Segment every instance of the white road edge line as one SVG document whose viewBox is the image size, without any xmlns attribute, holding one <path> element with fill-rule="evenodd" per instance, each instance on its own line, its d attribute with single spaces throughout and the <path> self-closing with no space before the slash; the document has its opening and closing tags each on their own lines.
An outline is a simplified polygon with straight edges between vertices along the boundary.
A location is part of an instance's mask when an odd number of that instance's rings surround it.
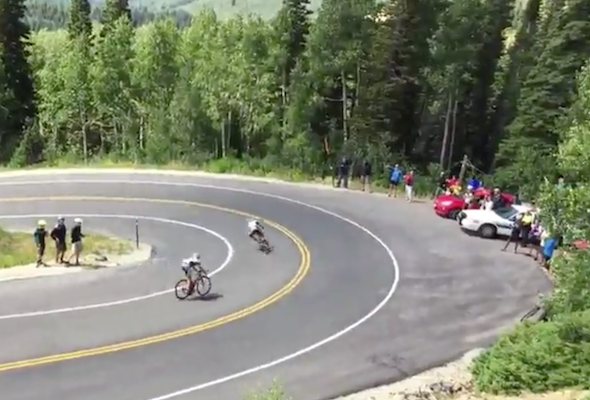
<svg viewBox="0 0 590 400">
<path fill-rule="evenodd" d="M 221 265 L 209 274 L 212 276 L 222 271 L 231 261 L 235 254 L 234 249 L 229 240 L 219 233 L 208 228 L 195 224 L 164 218 L 147 216 L 141 216 L 110 214 L 58 214 L 67 218 L 77 217 L 84 218 L 107 218 L 130 219 L 148 220 L 182 226 L 194 229 L 200 230 L 217 238 L 223 242 L 227 249 L 227 256 Z M 131 303 L 156 297 L 173 292 L 173 288 L 168 290 L 157 292 L 142 296 L 102 303 L 56 309 L 13 314 L 4 315 L 0 315 L 0 320 L 4 320 L 48 315 L 111 307 Z M 47 218 L 55 215 L 51 214 L 25 214 L 21 215 L 0 215 L 0 220 L 5 219 Z"/>
<path fill-rule="evenodd" d="M 227 376 L 157 397 L 151 398 L 146 400 L 167 400 L 188 394 L 233 380 L 273 367 L 308 353 L 338 339 L 366 322 L 381 310 L 393 296 L 398 286 L 400 279 L 400 272 L 398 263 L 391 249 L 376 235 L 368 229 L 350 219 L 320 207 L 294 199 L 274 194 L 239 188 L 228 187 L 187 182 L 175 182 L 131 180 L 96 180 L 92 179 L 76 180 L 50 180 L 18 182 L 0 182 L 0 186 L 7 185 L 60 184 L 73 184 L 77 183 L 88 184 L 98 183 L 113 184 L 140 184 L 151 185 L 207 188 L 244 193 L 281 200 L 316 210 L 344 221 L 358 228 L 378 242 L 385 250 L 391 259 L 395 276 L 391 286 L 385 298 L 372 310 L 366 315 L 351 325 L 328 337 L 312 345 L 273 361 Z M 104 170 L 103 175 L 108 175 L 110 170 Z M 152 174 L 157 175 L 157 171 Z M 193 179 L 198 177 L 194 175 Z"/>
</svg>

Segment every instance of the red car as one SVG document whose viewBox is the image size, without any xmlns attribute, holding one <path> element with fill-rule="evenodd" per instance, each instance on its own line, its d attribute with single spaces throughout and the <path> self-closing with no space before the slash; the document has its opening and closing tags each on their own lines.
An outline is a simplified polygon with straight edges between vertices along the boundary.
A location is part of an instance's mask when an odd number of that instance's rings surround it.
<svg viewBox="0 0 590 400">
<path fill-rule="evenodd" d="M 436 214 L 445 218 L 456 219 L 461 210 L 465 209 L 465 201 L 463 197 L 448 194 L 444 194 L 437 197 L 434 201 L 434 210 Z M 484 188 L 479 188 L 473 192 L 475 199 L 479 200 L 491 194 L 491 190 Z M 500 193 L 507 205 L 511 205 L 514 200 L 514 196 L 507 193 Z M 475 209 L 480 208 L 479 201 L 472 201 L 467 207 L 467 209 Z"/>
</svg>

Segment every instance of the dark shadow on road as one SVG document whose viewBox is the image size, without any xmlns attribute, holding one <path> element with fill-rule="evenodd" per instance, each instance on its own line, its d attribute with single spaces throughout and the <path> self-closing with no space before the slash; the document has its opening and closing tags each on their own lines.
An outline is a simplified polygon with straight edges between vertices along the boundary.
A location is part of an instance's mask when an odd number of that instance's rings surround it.
<svg viewBox="0 0 590 400">
<path fill-rule="evenodd" d="M 219 299 L 224 297 L 222 294 L 218 293 L 210 293 L 205 296 L 197 296 L 199 295 L 190 298 L 189 300 L 192 301 L 206 301 L 204 302 L 211 301 L 215 301 Z"/>
</svg>

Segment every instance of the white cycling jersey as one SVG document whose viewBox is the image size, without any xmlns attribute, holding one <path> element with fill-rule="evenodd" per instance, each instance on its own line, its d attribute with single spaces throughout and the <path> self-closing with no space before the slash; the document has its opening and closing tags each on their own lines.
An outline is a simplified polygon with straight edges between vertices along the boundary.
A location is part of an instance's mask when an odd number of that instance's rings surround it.
<svg viewBox="0 0 590 400">
<path fill-rule="evenodd" d="M 248 222 L 248 226 L 249 234 L 251 234 L 255 231 L 258 230 L 262 230 L 263 228 L 259 222 L 254 220 Z"/>
</svg>

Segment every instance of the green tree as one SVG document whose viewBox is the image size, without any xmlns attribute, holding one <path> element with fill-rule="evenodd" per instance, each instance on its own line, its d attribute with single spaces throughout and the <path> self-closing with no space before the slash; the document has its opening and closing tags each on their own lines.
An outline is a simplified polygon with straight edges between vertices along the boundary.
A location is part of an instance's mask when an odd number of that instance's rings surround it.
<svg viewBox="0 0 590 400">
<path fill-rule="evenodd" d="M 31 68 L 28 62 L 29 50 L 28 52 L 29 28 L 24 21 L 26 8 L 23 0 L 0 0 L 0 45 L 3 69 L 6 91 L 11 95 L 3 105 L 7 111 L 8 119 L 4 125 L 4 131 L 0 139 L 0 162 L 9 160 L 12 153 L 22 138 L 27 121 L 35 116 L 36 110 L 35 91 Z"/>
<path fill-rule="evenodd" d="M 291 84 L 292 73 L 305 49 L 310 27 L 310 18 L 311 12 L 309 8 L 309 0 L 283 0 L 282 7 L 273 22 L 273 26 L 275 38 L 277 44 L 276 59 L 276 73 L 280 83 L 281 109 L 281 115 L 284 114 L 289 100 L 288 92 Z M 282 115 L 283 124 L 286 124 L 286 118 Z M 283 137 L 286 133 L 287 132 L 283 132 Z"/>
<path fill-rule="evenodd" d="M 72 39 L 80 37 L 90 38 L 92 34 L 92 23 L 90 18 L 91 10 L 90 2 L 87 0 L 71 0 L 70 9 L 70 17 L 68 23 L 67 29 Z"/>
<path fill-rule="evenodd" d="M 133 123 L 136 116 L 133 111 L 132 97 L 133 89 L 131 82 L 131 61 L 133 54 L 134 31 L 129 20 L 123 16 L 113 23 L 108 34 L 97 43 L 95 50 L 96 55 L 90 72 L 93 97 L 101 123 L 100 153 L 108 153 L 117 157 L 129 156 L 134 160 L 137 156 L 137 142 L 133 138 Z"/>
<path fill-rule="evenodd" d="M 122 17 L 126 18 L 131 23 L 131 11 L 128 0 L 106 0 L 104 8 L 102 13 L 101 20 L 102 26 L 101 35 L 106 35 L 109 29 L 114 26 L 117 21 Z"/>
<path fill-rule="evenodd" d="M 498 156 L 498 164 L 501 169 L 499 175 L 504 181 L 522 189 L 526 194 L 533 195 L 537 190 L 544 177 L 550 177 L 555 174 L 555 162 L 554 153 L 558 144 L 561 120 L 565 112 L 575 98 L 575 75 L 590 56 L 590 4 L 580 0 L 576 0 L 563 7 L 549 23 L 546 36 L 541 38 L 542 50 L 534 66 L 528 75 L 521 92 L 516 117 L 508 129 L 508 136 L 501 144 Z"/>
</svg>

